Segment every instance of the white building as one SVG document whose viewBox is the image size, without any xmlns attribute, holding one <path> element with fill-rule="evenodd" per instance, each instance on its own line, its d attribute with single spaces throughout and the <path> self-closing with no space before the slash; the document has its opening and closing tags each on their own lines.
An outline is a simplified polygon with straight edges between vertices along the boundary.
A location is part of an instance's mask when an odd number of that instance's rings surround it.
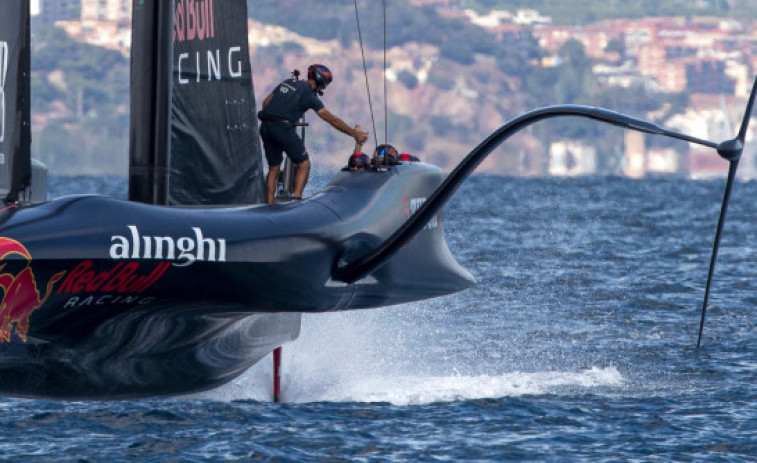
<svg viewBox="0 0 757 463">
<path fill-rule="evenodd" d="M 516 13 L 512 21 L 516 24 L 523 25 L 551 24 L 552 18 L 548 16 L 542 16 L 537 10 L 529 9 L 519 9 Z"/>
<path fill-rule="evenodd" d="M 485 15 L 479 15 L 473 10 L 469 9 L 465 9 L 464 12 L 468 17 L 472 23 L 485 28 L 495 28 L 504 23 L 512 22 L 513 18 L 512 14 L 506 11 L 500 10 L 493 10 Z"/>
<path fill-rule="evenodd" d="M 114 21 L 130 19 L 131 15 L 131 0 L 81 0 L 81 20 L 110 20 Z"/>
<path fill-rule="evenodd" d="M 571 176 L 590 175 L 596 173 L 597 157 L 595 148 L 590 146 L 585 145 L 577 141 L 570 140 L 551 143 L 549 151 L 549 173 L 553 176 Z"/>
<path fill-rule="evenodd" d="M 692 134 L 700 138 L 720 142 L 734 137 L 739 129 L 743 108 L 747 104 L 741 99 L 736 99 L 731 105 L 721 101 L 720 105 L 712 107 L 689 108 L 683 113 L 671 117 L 666 126 L 681 133 Z M 725 177 L 728 169 L 728 162 L 718 156 L 714 149 L 691 145 L 688 157 L 688 168 L 690 177 L 695 179 L 719 177 Z M 753 141 L 755 137 L 753 128 L 748 128 L 746 136 L 746 142 L 737 173 L 738 178 L 742 180 L 751 180 L 757 178 L 757 148 Z"/>
</svg>

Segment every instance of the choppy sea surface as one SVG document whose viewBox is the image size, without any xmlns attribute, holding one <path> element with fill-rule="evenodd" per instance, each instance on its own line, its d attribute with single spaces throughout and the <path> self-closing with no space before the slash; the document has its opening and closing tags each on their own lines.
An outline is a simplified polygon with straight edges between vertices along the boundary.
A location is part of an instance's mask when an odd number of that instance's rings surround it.
<svg viewBox="0 0 757 463">
<path fill-rule="evenodd" d="M 267 359 L 236 380 L 217 390 L 194 396 L 155 400 L 99 402 L 0 399 L 0 459 L 6 461 L 504 461 L 757 461 L 757 183 L 737 183 L 729 210 L 701 350 L 695 350 L 703 292 L 724 180 L 696 181 L 677 179 L 630 180 L 622 178 L 528 179 L 474 175 L 459 190 L 446 209 L 444 225 L 453 254 L 479 281 L 473 289 L 449 297 L 377 310 L 304 316 L 301 338 L 284 348 L 283 402 L 271 404 L 271 362 Z M 125 197 L 125 180 L 117 178 L 51 178 L 52 195 L 91 192 Z M 311 194 L 329 179 L 321 174 L 308 187 Z"/>
</svg>

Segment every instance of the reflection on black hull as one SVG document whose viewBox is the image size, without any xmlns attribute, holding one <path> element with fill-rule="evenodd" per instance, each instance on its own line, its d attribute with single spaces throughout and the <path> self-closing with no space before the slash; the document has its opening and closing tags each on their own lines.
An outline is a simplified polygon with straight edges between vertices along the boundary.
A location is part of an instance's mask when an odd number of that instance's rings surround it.
<svg viewBox="0 0 757 463">
<path fill-rule="evenodd" d="M 31 338 L 27 343 L 14 342 L 4 345 L 0 357 L 0 384 L 5 393 L 18 396 L 37 397 L 41 396 L 71 399 L 107 398 L 114 399 L 178 394 L 209 389 L 230 381 L 265 356 L 274 348 L 295 339 L 299 335 L 300 313 L 238 315 L 226 317 L 218 315 L 202 315 L 202 310 L 192 308 L 173 314 L 169 310 L 155 313 L 136 310 L 106 321 L 91 334 L 74 343 L 40 342 Z"/>
</svg>

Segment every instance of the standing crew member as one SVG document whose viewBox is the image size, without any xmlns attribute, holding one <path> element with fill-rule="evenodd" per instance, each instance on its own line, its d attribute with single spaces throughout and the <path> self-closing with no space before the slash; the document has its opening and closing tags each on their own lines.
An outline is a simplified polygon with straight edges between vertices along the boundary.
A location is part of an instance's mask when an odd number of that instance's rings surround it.
<svg viewBox="0 0 757 463">
<path fill-rule="evenodd" d="M 269 204 L 274 203 L 276 184 L 284 152 L 297 167 L 294 180 L 293 195 L 294 199 L 302 199 L 302 194 L 309 176 L 310 166 L 308 153 L 301 138 L 297 134 L 295 124 L 308 109 L 312 109 L 324 120 L 340 131 L 354 138 L 357 143 L 365 143 L 368 133 L 363 131 L 357 125 L 352 129 L 343 121 L 329 112 L 324 106 L 319 97 L 332 81 L 332 74 L 325 65 L 315 64 L 308 67 L 307 81 L 301 81 L 295 78 L 288 79 L 279 84 L 265 99 L 258 117 L 261 121 L 260 133 L 269 169 L 266 181 L 266 199 Z"/>
</svg>

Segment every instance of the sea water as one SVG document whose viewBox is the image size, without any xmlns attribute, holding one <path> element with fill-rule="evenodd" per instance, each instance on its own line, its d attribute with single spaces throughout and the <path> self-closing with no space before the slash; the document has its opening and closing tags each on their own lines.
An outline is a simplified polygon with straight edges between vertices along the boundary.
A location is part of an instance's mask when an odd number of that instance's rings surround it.
<svg viewBox="0 0 757 463">
<path fill-rule="evenodd" d="M 206 393 L 168 399 L 106 402 L 78 402 L 0 399 L 0 459 L 7 461 L 510 461 L 626 461 L 757 460 L 757 183 L 736 183 L 723 237 L 701 349 L 695 349 L 705 280 L 725 180 L 694 181 L 668 178 L 637 180 L 610 177 L 527 179 L 473 175 L 446 206 L 444 225 L 452 253 L 479 281 L 474 288 L 449 297 L 373 310 L 304 316 L 301 337 L 283 349 L 283 403 L 271 404 L 271 359 L 266 359 L 226 386 Z M 51 178 L 52 195 L 89 192 L 126 196 L 123 178 Z M 328 180 L 321 174 L 305 192 L 312 194 Z"/>
</svg>

